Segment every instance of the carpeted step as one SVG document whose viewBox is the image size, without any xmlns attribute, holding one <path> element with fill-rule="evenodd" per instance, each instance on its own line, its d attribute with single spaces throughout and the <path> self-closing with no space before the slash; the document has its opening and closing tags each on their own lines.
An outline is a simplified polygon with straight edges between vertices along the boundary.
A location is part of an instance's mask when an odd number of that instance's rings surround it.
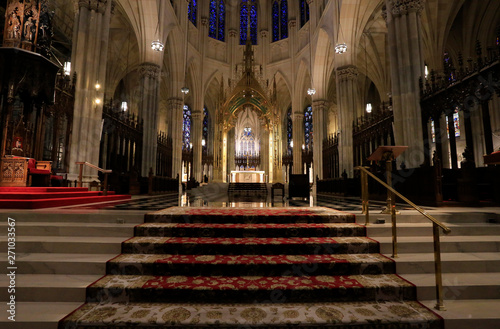
<svg viewBox="0 0 500 329">
<path fill-rule="evenodd" d="M 145 214 L 145 222 L 170 223 L 239 223 L 243 224 L 254 223 L 355 223 L 355 215 L 346 213 L 323 207 L 297 208 L 285 207 L 263 208 L 219 208 L 197 207 L 183 208 L 185 207 L 172 207 L 151 213 Z"/>
<path fill-rule="evenodd" d="M 51 199 L 60 198 L 58 199 L 67 198 L 82 197 L 99 196 L 103 193 L 99 191 L 82 191 L 80 192 L 24 192 L 18 193 L 4 192 L 0 192 L 0 200 L 28 200 L 47 199 Z M 116 193 L 113 191 L 109 191 L 107 195 L 113 195 Z"/>
<path fill-rule="evenodd" d="M 135 227 L 135 236 L 163 236 L 186 237 L 286 237 L 297 237 L 301 236 L 316 237 L 339 237 L 366 236 L 366 227 L 356 224 L 324 223 L 307 223 L 297 224 L 293 223 L 283 224 L 276 224 L 272 223 L 262 224 L 226 224 L 178 223 L 147 223 Z"/>
<path fill-rule="evenodd" d="M 81 192 L 88 191 L 88 188 L 84 187 L 0 187 L 0 192 L 3 193 L 44 193 L 67 192 Z"/>
<path fill-rule="evenodd" d="M 394 274 L 381 275 L 320 276 L 277 276 L 273 277 L 251 276 L 135 276 L 107 275 L 87 288 L 87 302 L 136 302 L 147 301 L 153 303 L 185 302 L 194 301 L 206 303 L 213 303 L 223 301 L 227 303 L 245 302 L 249 303 L 269 300 L 270 296 L 279 293 L 282 297 L 283 301 L 288 303 L 305 302 L 322 302 L 375 301 L 414 300 L 416 296 L 416 289 L 414 285 Z"/>
<path fill-rule="evenodd" d="M 379 253 L 379 244 L 374 240 L 364 237 L 308 237 L 286 238 L 213 238 L 173 237 L 135 237 L 122 242 L 122 253 L 168 254 L 172 253 L 188 255 L 189 254 L 200 254 L 213 255 L 217 254 L 226 255 L 243 255 L 247 254 L 252 255 L 264 255 L 295 254 L 299 255 L 310 254 L 335 254 L 358 253 Z"/>
<path fill-rule="evenodd" d="M 0 200 L 0 209 L 35 209 L 66 206 L 77 205 L 81 204 L 102 202 L 124 200 L 129 200 L 131 197 L 128 195 L 110 195 L 106 196 L 100 195 L 95 196 L 74 197 L 41 199 L 31 200 L 20 200 L 16 199 L 4 200 Z"/>
<path fill-rule="evenodd" d="M 334 303 L 319 303 L 281 304 L 279 297 L 274 304 L 270 299 L 267 303 L 251 304 L 163 304 L 141 303 L 111 303 L 107 304 L 91 303 L 85 304 L 67 317 L 60 324 L 59 329 L 75 328 L 88 329 L 113 327 L 117 329 L 136 328 L 252 328 L 268 328 L 281 329 L 294 327 L 305 328 L 317 328 L 396 329 L 439 329 L 443 326 L 442 319 L 416 301 L 393 301 Z"/>
<path fill-rule="evenodd" d="M 395 262 L 379 254 L 373 254 L 351 255 L 347 254 L 333 255 L 243 255 L 165 255 L 123 254 L 107 262 L 107 274 L 124 275 L 161 275 L 178 276 L 182 275 L 191 276 L 222 276 L 227 273 L 236 276 L 290 276 L 327 275 L 380 274 L 390 274 L 395 273 Z"/>
</svg>

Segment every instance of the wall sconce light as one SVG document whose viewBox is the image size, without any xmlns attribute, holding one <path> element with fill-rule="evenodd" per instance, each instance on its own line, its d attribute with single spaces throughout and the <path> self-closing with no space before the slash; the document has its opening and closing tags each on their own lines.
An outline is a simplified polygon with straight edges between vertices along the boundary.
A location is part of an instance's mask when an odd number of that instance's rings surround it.
<svg viewBox="0 0 500 329">
<path fill-rule="evenodd" d="M 64 75 L 69 76 L 71 73 L 71 62 L 65 62 L 64 65 L 64 69 L 63 67 L 64 73 Z"/>
<path fill-rule="evenodd" d="M 202 139 L 202 145 L 203 147 L 207 144 L 206 143 L 205 139 Z"/>
<path fill-rule="evenodd" d="M 98 90 L 102 87 L 101 86 L 99 82 L 97 81 L 95 85 L 95 89 Z"/>
<path fill-rule="evenodd" d="M 121 103 L 121 107 L 122 111 L 127 111 L 128 109 L 128 103 L 125 101 L 124 101 Z"/>
<path fill-rule="evenodd" d="M 96 98 L 95 100 L 95 104 L 97 105 L 101 104 L 101 99 L 100 98 Z"/>
<path fill-rule="evenodd" d="M 371 103 L 367 103 L 366 106 L 366 111 L 367 113 L 371 113 L 372 111 L 372 105 Z"/>
<path fill-rule="evenodd" d="M 182 93 L 186 95 L 188 94 L 190 90 L 189 89 L 188 87 L 182 87 L 181 90 Z"/>
</svg>

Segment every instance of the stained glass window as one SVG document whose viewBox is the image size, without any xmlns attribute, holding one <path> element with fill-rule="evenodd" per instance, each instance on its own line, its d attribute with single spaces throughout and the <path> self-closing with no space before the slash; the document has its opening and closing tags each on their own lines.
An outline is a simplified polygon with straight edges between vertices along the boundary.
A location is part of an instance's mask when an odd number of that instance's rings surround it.
<svg viewBox="0 0 500 329">
<path fill-rule="evenodd" d="M 280 5 L 281 21 L 281 39 L 284 39 L 288 37 L 288 7 L 287 0 L 282 0 Z"/>
<path fill-rule="evenodd" d="M 460 137 L 461 133 L 460 128 L 460 124 L 459 113 L 457 112 L 455 112 L 453 116 L 455 132 L 455 136 L 458 137 Z"/>
<path fill-rule="evenodd" d="M 287 151 L 288 155 L 291 155 L 293 151 L 293 146 L 292 148 L 293 142 L 292 144 L 293 138 L 293 123 L 291 115 L 291 108 L 290 108 L 287 113 L 287 123 L 286 128 L 287 126 Z"/>
<path fill-rule="evenodd" d="M 305 145 L 306 149 L 312 150 L 313 144 L 313 113 L 312 108 L 313 107 L 309 106 L 305 109 L 304 113 L 305 139 Z"/>
<path fill-rule="evenodd" d="M 434 144 L 436 139 L 435 132 L 435 126 L 434 121 L 435 120 L 431 119 L 431 131 L 432 141 Z"/>
<path fill-rule="evenodd" d="M 224 0 L 210 0 L 210 8 L 209 31 L 209 36 L 213 38 L 221 41 L 225 41 L 225 7 Z"/>
<path fill-rule="evenodd" d="M 190 0 L 188 6 L 188 17 L 191 22 L 196 26 L 197 24 L 197 0 Z"/>
<path fill-rule="evenodd" d="M 186 150 L 190 149 L 191 126 L 192 122 L 191 117 L 191 109 L 186 105 L 184 105 L 183 112 L 183 144 L 182 148 Z"/>
<path fill-rule="evenodd" d="M 203 114 L 204 112 L 203 121 L 203 140 L 205 140 L 205 145 L 202 145 L 203 152 L 204 151 L 206 151 L 208 146 L 208 138 L 209 120 L 209 115 L 208 111 L 206 107 L 204 107 L 204 109 Z"/>
<path fill-rule="evenodd" d="M 277 41 L 288 37 L 288 9 L 287 0 L 274 0 L 272 8 L 272 19 L 273 37 L 272 42 Z"/>
<path fill-rule="evenodd" d="M 257 8 L 255 0 L 241 0 L 240 19 L 240 44 L 242 45 L 246 43 L 248 28 L 248 4 L 250 7 L 250 34 L 251 40 L 253 45 L 257 44 Z"/>
<path fill-rule="evenodd" d="M 305 25 L 309 20 L 309 15 L 310 17 L 309 10 L 309 5 L 308 5 L 306 0 L 299 0 L 300 4 L 300 19 L 301 27 Z"/>
<path fill-rule="evenodd" d="M 280 16 L 278 0 L 273 2 L 272 12 L 272 16 L 273 36 L 273 42 L 276 41 L 280 40 L 280 32 L 279 30 L 280 26 L 279 22 L 280 20 Z"/>
<path fill-rule="evenodd" d="M 460 128 L 460 121 L 458 112 L 456 111 L 453 115 L 453 121 L 454 125 L 455 137 L 460 137 L 461 133 Z M 449 139 L 449 135 L 448 116 L 446 116 L 447 134 L 448 139 Z"/>
</svg>

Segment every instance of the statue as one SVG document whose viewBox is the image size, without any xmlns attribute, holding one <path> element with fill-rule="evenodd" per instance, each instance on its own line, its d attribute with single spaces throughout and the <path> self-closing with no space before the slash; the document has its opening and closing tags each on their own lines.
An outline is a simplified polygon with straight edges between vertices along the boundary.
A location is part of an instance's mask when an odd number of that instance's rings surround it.
<svg viewBox="0 0 500 329">
<path fill-rule="evenodd" d="M 18 8 L 16 7 L 9 16 L 7 24 L 7 35 L 8 39 L 19 39 L 20 35 L 20 25 L 21 25 L 19 16 L 17 14 Z"/>
<path fill-rule="evenodd" d="M 28 41 L 33 41 L 33 38 L 35 25 L 33 22 L 33 18 L 31 17 L 29 17 L 26 21 L 24 25 L 24 39 Z"/>
</svg>

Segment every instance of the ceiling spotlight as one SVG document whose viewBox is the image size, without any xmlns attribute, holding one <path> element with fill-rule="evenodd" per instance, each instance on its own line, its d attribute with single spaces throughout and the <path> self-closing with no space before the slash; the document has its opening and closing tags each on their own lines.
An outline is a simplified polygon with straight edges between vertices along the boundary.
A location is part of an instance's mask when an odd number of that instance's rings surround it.
<svg viewBox="0 0 500 329">
<path fill-rule="evenodd" d="M 186 95 L 189 93 L 189 88 L 187 87 L 182 87 L 181 90 L 182 93 Z"/>
<path fill-rule="evenodd" d="M 335 46 L 335 52 L 338 54 L 342 54 L 346 52 L 347 50 L 347 45 L 344 43 L 340 43 Z"/>
<path fill-rule="evenodd" d="M 156 51 L 160 52 L 164 50 L 164 44 L 158 40 L 156 40 L 151 43 L 151 48 L 155 51 Z"/>
</svg>

